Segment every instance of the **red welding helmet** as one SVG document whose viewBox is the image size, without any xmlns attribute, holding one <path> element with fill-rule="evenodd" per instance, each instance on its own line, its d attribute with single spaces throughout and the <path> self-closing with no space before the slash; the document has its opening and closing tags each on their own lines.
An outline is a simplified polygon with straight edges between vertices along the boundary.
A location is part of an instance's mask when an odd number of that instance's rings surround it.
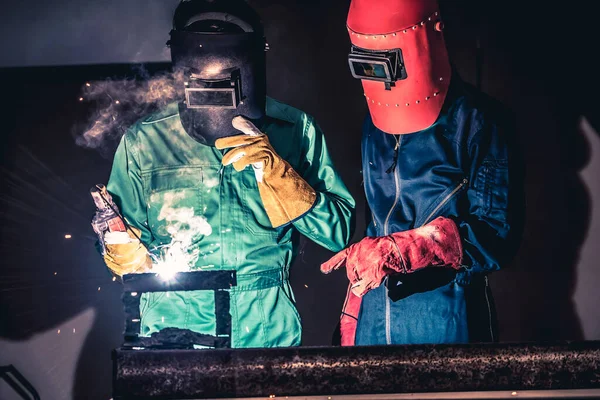
<svg viewBox="0 0 600 400">
<path fill-rule="evenodd" d="M 395 134 L 405 134 L 421 131 L 431 126 L 438 117 L 448 90 L 451 74 L 451 69 L 442 31 L 443 27 L 437 0 L 351 0 L 347 23 L 352 45 L 349 60 L 350 69 L 354 77 L 362 80 L 365 95 L 374 125 L 386 133 Z"/>
</svg>

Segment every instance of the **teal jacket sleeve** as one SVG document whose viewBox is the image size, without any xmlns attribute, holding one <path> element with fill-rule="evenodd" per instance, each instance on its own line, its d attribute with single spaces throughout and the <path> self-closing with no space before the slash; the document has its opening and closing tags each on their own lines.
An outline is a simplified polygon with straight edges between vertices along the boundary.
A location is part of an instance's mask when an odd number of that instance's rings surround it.
<svg viewBox="0 0 600 400">
<path fill-rule="evenodd" d="M 306 116 L 302 141 L 302 156 L 298 172 L 311 186 L 318 193 L 314 206 L 305 214 L 293 222 L 294 226 L 304 235 L 315 242 L 332 251 L 337 252 L 346 247 L 350 241 L 354 232 L 355 224 L 355 201 L 335 169 L 327 148 L 324 136 L 322 131 L 310 116 Z"/>
<path fill-rule="evenodd" d="M 134 132 L 131 131 L 122 137 L 121 141 L 116 151 L 109 180 L 107 185 L 107 189 L 124 217 L 128 224 L 140 230 L 142 242 L 148 247 L 152 241 L 152 236 L 148 227 L 146 202 L 143 187 L 138 156 L 136 151 L 136 147 L 134 141 Z"/>
</svg>

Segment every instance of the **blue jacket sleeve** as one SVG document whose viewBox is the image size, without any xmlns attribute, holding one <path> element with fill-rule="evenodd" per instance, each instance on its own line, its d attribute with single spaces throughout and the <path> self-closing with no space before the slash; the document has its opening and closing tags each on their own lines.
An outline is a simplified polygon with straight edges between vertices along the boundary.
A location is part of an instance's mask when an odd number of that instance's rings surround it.
<svg viewBox="0 0 600 400">
<path fill-rule="evenodd" d="M 485 273 L 498 270 L 511 262 L 518 249 L 523 227 L 525 205 L 524 200 L 524 170 L 523 161 L 518 148 L 512 122 L 507 122 L 501 126 L 495 123 L 484 122 L 468 142 L 468 153 L 470 169 L 468 173 L 470 182 L 467 191 L 469 212 L 456 218 L 463 244 L 464 253 L 463 264 L 469 274 Z"/>
</svg>

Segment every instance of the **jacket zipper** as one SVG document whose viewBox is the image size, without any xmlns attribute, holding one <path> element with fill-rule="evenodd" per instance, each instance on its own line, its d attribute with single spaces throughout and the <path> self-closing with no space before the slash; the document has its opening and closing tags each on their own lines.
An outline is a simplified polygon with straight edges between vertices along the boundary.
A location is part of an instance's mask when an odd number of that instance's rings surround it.
<svg viewBox="0 0 600 400">
<path fill-rule="evenodd" d="M 455 195 L 468 183 L 468 179 L 464 178 L 461 183 L 446 196 L 435 208 L 428 216 L 425 221 L 421 226 L 427 224 L 432 217 Z M 389 290 L 385 284 L 385 294 L 386 300 L 385 311 L 386 319 L 385 324 L 386 342 L 389 346 L 391 343 L 391 301 L 388 294 Z M 396 198 L 394 203 L 387 216 L 384 226 L 384 235 L 388 235 L 388 229 L 389 219 L 398 202 L 399 196 L 399 177 L 398 172 L 399 168 L 396 168 L 394 172 L 396 188 Z M 491 310 L 490 312 L 490 329 L 491 327 Z M 488 309 L 491 309 L 489 304 L 488 300 Z M 398 147 L 401 142 L 398 142 Z M 487 290 L 486 292 L 486 299 L 487 297 Z"/>
<path fill-rule="evenodd" d="M 457 193 L 468 183 L 468 179 L 464 178 L 462 182 L 438 204 L 434 210 L 430 213 L 425 221 L 421 226 L 427 224 L 434 215 Z M 494 335 L 492 318 L 491 307 L 490 301 L 488 293 L 489 287 L 489 281 L 487 276 L 484 277 L 485 283 L 485 294 L 486 302 L 488 309 L 488 320 L 491 340 L 493 343 L 495 339 Z"/>
<path fill-rule="evenodd" d="M 387 236 L 389 233 L 389 221 L 393 212 L 397 205 L 399 200 L 400 192 L 400 183 L 399 168 L 393 168 L 395 187 L 395 199 L 393 204 L 388 213 L 383 226 L 384 230 L 384 236 Z M 386 342 L 389 346 L 391 343 L 391 301 L 389 297 L 389 291 L 386 283 L 384 286 L 386 302 L 385 307 L 385 324 Z M 398 157 L 398 153 L 402 140 L 403 136 L 401 134 L 398 140 L 394 149 L 396 158 Z M 395 163 L 398 160 L 394 160 Z"/>
<path fill-rule="evenodd" d="M 399 188 L 400 183 L 399 168 L 395 168 L 393 172 L 394 172 L 395 192 L 395 197 L 394 202 L 388 213 L 384 222 L 384 236 L 388 236 L 389 226 L 389 221 L 393 212 L 397 205 L 399 200 L 400 190 L 400 186 Z M 398 151 L 402 141 L 402 136 L 400 136 L 393 151 Z"/>
<path fill-rule="evenodd" d="M 488 277 L 486 276 L 484 277 L 485 283 L 485 296 L 488 309 L 489 321 L 489 326 L 491 338 L 492 343 L 493 342 L 495 341 L 492 323 L 491 305 L 490 302 L 488 295 L 489 283 Z"/>
<path fill-rule="evenodd" d="M 467 178 L 463 178 L 462 182 L 438 204 L 435 208 L 427 217 L 424 223 L 419 226 L 421 227 L 428 223 L 437 212 L 455 195 L 469 182 Z M 488 309 L 488 319 L 491 338 L 492 342 L 494 342 L 494 335 L 493 331 L 492 322 L 491 308 L 490 301 L 488 295 L 488 290 L 489 284 L 487 275 L 485 278 L 485 293 L 486 301 Z"/>
<path fill-rule="evenodd" d="M 434 209 L 427 217 L 424 222 L 419 226 L 421 227 L 427 224 L 438 211 L 451 199 L 469 182 L 467 178 L 463 178 L 462 182 L 445 197 Z"/>
</svg>

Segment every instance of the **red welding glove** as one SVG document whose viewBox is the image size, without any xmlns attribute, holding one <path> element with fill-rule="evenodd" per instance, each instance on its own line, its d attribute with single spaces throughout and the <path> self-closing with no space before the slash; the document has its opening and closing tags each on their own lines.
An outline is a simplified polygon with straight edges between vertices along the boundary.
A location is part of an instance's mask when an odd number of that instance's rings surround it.
<svg viewBox="0 0 600 400">
<path fill-rule="evenodd" d="M 350 285 L 347 290 L 347 294 L 340 319 L 341 346 L 351 346 L 355 345 L 355 341 L 358 318 L 362 298 L 355 295 L 352 291 Z"/>
<path fill-rule="evenodd" d="M 452 220 L 444 217 L 438 217 L 430 223 L 419 228 L 380 237 L 368 237 L 338 253 L 328 261 L 321 265 L 321 272 L 328 273 L 344 266 L 353 291 L 358 296 L 362 296 L 370 290 L 378 287 L 386 275 L 397 273 L 411 273 L 430 266 L 449 267 L 456 269 L 460 269 L 462 258 L 462 245 L 457 226 Z"/>
</svg>

